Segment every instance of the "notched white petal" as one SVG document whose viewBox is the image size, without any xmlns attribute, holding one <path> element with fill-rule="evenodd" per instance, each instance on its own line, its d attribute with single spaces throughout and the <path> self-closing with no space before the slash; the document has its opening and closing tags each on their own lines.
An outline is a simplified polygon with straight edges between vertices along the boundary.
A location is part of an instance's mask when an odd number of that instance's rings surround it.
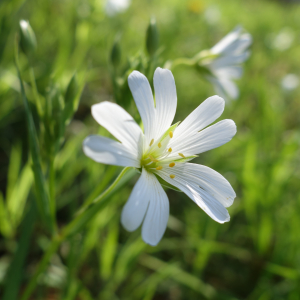
<svg viewBox="0 0 300 300">
<path fill-rule="evenodd" d="M 140 166 L 140 162 L 137 157 L 128 150 L 125 146 L 118 142 L 105 137 L 100 136 L 96 135 L 91 135 L 86 138 L 83 143 L 83 150 L 85 154 L 92 159 L 97 162 L 111 165 L 124 166 L 129 166 L 139 168 Z"/>
<path fill-rule="evenodd" d="M 208 98 L 202 103 L 190 114 L 186 118 L 177 128 L 172 141 L 172 145 L 180 143 L 184 143 L 184 140 L 188 138 L 192 134 L 201 130 L 213 122 L 220 117 L 224 110 L 225 102 L 221 97 L 215 95 Z"/>
<path fill-rule="evenodd" d="M 141 155 L 141 151 L 139 143 L 142 137 L 142 133 L 141 129 L 131 116 L 121 107 L 117 104 L 105 101 L 98 104 L 93 105 L 91 111 L 94 118 L 99 124 L 105 128 L 116 138 L 133 153 L 138 156 Z"/>
<path fill-rule="evenodd" d="M 219 122 L 206 128 L 185 141 L 182 145 L 178 144 L 173 152 L 179 152 L 183 153 L 187 156 L 199 154 L 218 147 L 230 141 L 237 131 L 235 123 L 231 120 L 226 119 Z"/>
<path fill-rule="evenodd" d="M 148 180 L 148 174 L 143 170 L 142 174 L 137 182 L 134 187 L 129 198 L 122 211 L 121 220 L 123 227 L 128 231 L 133 231 L 137 229 L 141 224 L 143 220 L 147 210 L 149 203 L 150 199 L 148 194 L 150 188 Z"/>
<path fill-rule="evenodd" d="M 199 186 L 191 182 L 188 182 L 186 178 L 182 174 L 177 173 L 172 170 L 172 175 L 170 170 L 166 170 L 155 173 L 161 177 L 170 184 L 180 189 L 213 219 L 219 223 L 224 223 L 229 221 L 230 217 L 228 212 L 226 208 L 215 198 L 205 190 Z"/>
<path fill-rule="evenodd" d="M 151 180 L 151 190 L 149 190 L 150 200 L 149 206 L 146 215 L 142 228 L 142 237 L 144 241 L 148 244 L 152 246 L 156 246 L 159 242 L 163 236 L 166 229 L 169 216 L 169 201 L 167 196 L 161 185 L 156 178 L 155 175 L 149 173 L 149 180 Z"/>
<path fill-rule="evenodd" d="M 152 93 L 150 85 L 147 78 L 144 75 L 137 71 L 133 71 L 128 77 L 128 81 L 129 87 L 131 91 L 135 102 L 143 122 L 146 139 L 146 143 L 150 144 L 149 143 L 153 137 L 152 138 L 154 128 L 155 116 L 154 102 Z"/>
<path fill-rule="evenodd" d="M 134 187 L 129 199 L 123 209 L 121 218 L 122 226 L 129 231 L 135 231 L 143 221 L 142 230 L 142 239 L 148 244 L 155 247 L 161 239 L 166 229 L 169 213 L 169 202 L 166 194 L 154 174 L 150 173 L 143 168 L 141 177 L 140 178 Z"/>
<path fill-rule="evenodd" d="M 156 105 L 156 120 L 155 124 L 156 128 L 155 136 L 154 139 L 158 137 L 166 131 L 171 125 L 175 115 L 177 104 L 177 98 L 175 82 L 174 78 L 171 71 L 166 69 L 157 68 L 154 74 L 154 85 Z"/>
</svg>

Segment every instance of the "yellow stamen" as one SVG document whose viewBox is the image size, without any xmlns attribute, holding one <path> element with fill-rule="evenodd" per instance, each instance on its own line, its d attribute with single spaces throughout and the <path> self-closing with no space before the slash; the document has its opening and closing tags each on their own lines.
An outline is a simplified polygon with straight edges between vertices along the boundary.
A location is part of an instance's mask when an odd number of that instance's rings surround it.
<svg viewBox="0 0 300 300">
<path fill-rule="evenodd" d="M 161 148 L 161 143 L 158 143 L 158 147 Z"/>
<path fill-rule="evenodd" d="M 175 165 L 175 163 L 173 162 L 169 164 L 169 167 L 174 167 Z"/>
<path fill-rule="evenodd" d="M 176 178 L 175 177 L 175 175 L 171 174 L 170 177 L 172 179 Z"/>
<path fill-rule="evenodd" d="M 157 158 L 156 160 L 152 155 L 147 156 L 150 158 L 152 162 L 158 162 Z"/>
<path fill-rule="evenodd" d="M 158 166 L 157 168 L 156 166 L 156 170 L 161 170 L 162 168 L 162 166 Z"/>
<path fill-rule="evenodd" d="M 152 145 L 154 141 L 154 139 L 152 139 L 149 145 L 149 146 L 153 146 Z"/>
<path fill-rule="evenodd" d="M 174 137 L 173 136 L 173 132 L 171 130 L 169 133 L 170 138 Z"/>
<path fill-rule="evenodd" d="M 172 148 L 169 148 L 168 151 L 169 152 L 171 153 L 172 152 Z"/>
<path fill-rule="evenodd" d="M 185 158 L 185 156 L 181 153 L 177 153 L 183 158 Z"/>
</svg>

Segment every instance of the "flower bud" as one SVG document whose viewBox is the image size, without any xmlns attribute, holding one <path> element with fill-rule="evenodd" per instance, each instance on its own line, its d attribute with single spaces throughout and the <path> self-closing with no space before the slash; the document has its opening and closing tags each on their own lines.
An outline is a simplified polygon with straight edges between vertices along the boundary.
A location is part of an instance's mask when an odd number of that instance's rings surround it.
<svg viewBox="0 0 300 300">
<path fill-rule="evenodd" d="M 22 20 L 19 22 L 20 28 L 20 46 L 22 50 L 26 55 L 30 55 L 34 53 L 37 47 L 37 43 L 34 31 L 33 30 L 29 23 L 29 21 Z"/>
<path fill-rule="evenodd" d="M 147 29 L 146 38 L 146 48 L 149 55 L 152 56 L 155 54 L 158 48 L 159 44 L 159 35 L 157 27 L 155 18 L 151 18 L 149 25 Z"/>
<path fill-rule="evenodd" d="M 114 42 L 113 46 L 111 50 L 110 59 L 111 62 L 115 69 L 116 68 L 119 66 L 121 59 L 121 51 L 119 43 L 119 39 L 117 38 Z"/>
</svg>

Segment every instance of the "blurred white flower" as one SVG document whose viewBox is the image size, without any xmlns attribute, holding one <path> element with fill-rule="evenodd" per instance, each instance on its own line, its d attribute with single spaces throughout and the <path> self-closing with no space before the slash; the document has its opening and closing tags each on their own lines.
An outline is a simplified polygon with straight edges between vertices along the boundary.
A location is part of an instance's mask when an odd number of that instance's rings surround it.
<svg viewBox="0 0 300 300">
<path fill-rule="evenodd" d="M 290 48 L 295 38 L 295 34 L 292 28 L 285 27 L 274 37 L 273 38 L 272 47 L 280 51 L 284 51 Z"/>
<path fill-rule="evenodd" d="M 146 77 L 137 71 L 133 71 L 128 78 L 129 85 L 144 125 L 144 133 L 131 116 L 122 108 L 115 103 L 103 102 L 92 106 L 92 114 L 95 120 L 109 131 L 118 141 L 96 135 L 89 136 L 84 140 L 83 149 L 86 155 L 97 162 L 121 166 L 135 167 L 141 170 L 141 175 L 122 211 L 121 222 L 127 231 L 135 231 L 143 222 L 142 231 L 142 237 L 145 242 L 153 246 L 157 245 L 164 233 L 167 225 L 169 214 L 169 203 L 168 198 L 159 181 L 163 179 L 165 184 L 169 184 L 184 192 L 190 198 L 212 218 L 220 224 L 229 221 L 230 217 L 226 208 L 232 204 L 236 195 L 230 184 L 222 175 L 207 167 L 187 162 L 198 154 L 220 146 L 230 141 L 236 132 L 236 124 L 231 120 L 223 120 L 207 128 L 207 126 L 219 118 L 224 109 L 224 100 L 217 96 L 210 97 L 200 105 L 179 125 L 177 123 L 171 126 L 176 111 L 177 99 L 175 82 L 172 74 L 169 70 L 157 68 L 154 75 L 155 105 L 150 85 Z"/>
<path fill-rule="evenodd" d="M 287 91 L 291 91 L 297 88 L 299 84 L 299 77 L 297 75 L 293 74 L 288 74 L 284 76 L 281 82 L 281 85 L 283 89 Z"/>
<path fill-rule="evenodd" d="M 127 10 L 131 3 L 131 0 L 107 0 L 105 6 L 105 11 L 107 15 L 112 16 L 125 11 L 126 10 Z"/>
<path fill-rule="evenodd" d="M 215 24 L 219 23 L 221 17 L 221 13 L 218 7 L 214 5 L 212 5 L 207 8 L 204 13 L 204 18 L 207 23 L 211 25 L 215 25 Z"/>
<path fill-rule="evenodd" d="M 241 27 L 237 27 L 227 35 L 211 49 L 203 51 L 198 54 L 199 62 L 199 66 L 206 69 L 208 71 L 205 76 L 213 85 L 217 94 L 224 98 L 225 100 L 229 98 L 234 99 L 238 98 L 239 94 L 238 88 L 233 80 L 238 79 L 242 76 L 243 69 L 241 64 L 249 57 L 250 53 L 248 49 L 252 42 L 252 36 L 248 33 L 243 33 L 243 29 Z"/>
</svg>

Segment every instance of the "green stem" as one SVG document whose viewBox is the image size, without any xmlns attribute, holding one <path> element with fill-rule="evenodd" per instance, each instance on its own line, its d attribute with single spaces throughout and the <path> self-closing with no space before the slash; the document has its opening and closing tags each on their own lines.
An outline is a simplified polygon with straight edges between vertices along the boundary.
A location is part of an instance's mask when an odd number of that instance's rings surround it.
<svg viewBox="0 0 300 300">
<path fill-rule="evenodd" d="M 41 165 L 41 158 L 40 154 L 39 143 L 34 121 L 26 95 L 24 86 L 19 66 L 18 55 L 18 41 L 16 38 L 15 45 L 15 63 L 20 84 L 22 98 L 24 106 L 27 125 L 28 130 L 30 153 L 32 158 L 33 166 L 33 171 L 35 179 L 36 193 L 37 195 L 36 200 L 38 208 L 45 223 L 52 233 L 54 228 L 51 216 L 49 196 L 47 192 L 45 180 Z"/>
<path fill-rule="evenodd" d="M 167 62 L 165 65 L 165 66 L 167 65 L 170 70 L 174 69 L 176 67 L 182 65 L 188 66 L 192 66 L 196 63 L 195 62 L 193 59 L 187 58 L 179 58 L 175 59 L 175 60 L 171 62 Z"/>
<path fill-rule="evenodd" d="M 121 183 L 123 178 L 123 182 L 132 178 L 128 175 L 124 180 L 124 175 L 128 173 L 132 168 L 126 166 L 121 172 L 114 182 L 100 195 L 94 199 L 93 203 L 85 210 L 79 209 L 83 212 L 77 214 L 76 218 L 67 225 L 62 231 L 60 235 L 54 236 L 51 243 L 39 264 L 37 269 L 34 275 L 31 279 L 22 296 L 21 300 L 27 300 L 30 296 L 34 290 L 37 284 L 37 280 L 39 276 L 46 268 L 52 255 L 56 252 L 59 246 L 66 238 L 82 229 L 107 203 L 109 203 L 110 198 L 108 197 Z"/>
<path fill-rule="evenodd" d="M 56 209 L 55 190 L 55 175 L 54 158 L 52 157 L 50 158 L 49 167 L 49 176 L 48 181 L 49 189 L 50 207 L 51 214 L 55 228 L 54 228 L 56 232 Z"/>
<path fill-rule="evenodd" d="M 109 183 L 114 175 L 115 175 L 117 167 L 113 166 L 109 166 L 108 169 L 105 170 L 105 175 L 102 181 L 93 191 L 86 200 L 82 206 L 80 210 L 77 214 L 82 213 L 95 199 L 103 190 Z"/>
<path fill-rule="evenodd" d="M 35 202 L 31 201 L 29 209 L 20 227 L 20 236 L 17 249 L 13 257 L 12 261 L 8 270 L 5 282 L 3 297 L 0 299 L 7 300 L 17 300 L 18 298 L 19 290 L 22 282 L 25 263 L 27 258 L 30 244 L 31 240 L 31 236 L 34 228 L 34 224 L 36 220 L 37 214 Z"/>
<path fill-rule="evenodd" d="M 56 236 L 52 239 L 51 243 L 39 264 L 37 269 L 34 275 L 31 279 L 22 296 L 21 300 L 25 300 L 28 299 L 35 288 L 36 287 L 38 278 L 40 274 L 44 271 L 47 266 L 49 261 L 52 256 L 57 250 L 59 246 L 63 240 L 63 236 Z"/>
<path fill-rule="evenodd" d="M 33 67 L 31 65 L 30 70 L 30 82 L 32 87 L 33 93 L 35 99 L 35 103 L 39 114 L 41 117 L 43 114 L 43 110 L 40 99 L 38 90 L 37 89 L 35 75 Z"/>
</svg>

